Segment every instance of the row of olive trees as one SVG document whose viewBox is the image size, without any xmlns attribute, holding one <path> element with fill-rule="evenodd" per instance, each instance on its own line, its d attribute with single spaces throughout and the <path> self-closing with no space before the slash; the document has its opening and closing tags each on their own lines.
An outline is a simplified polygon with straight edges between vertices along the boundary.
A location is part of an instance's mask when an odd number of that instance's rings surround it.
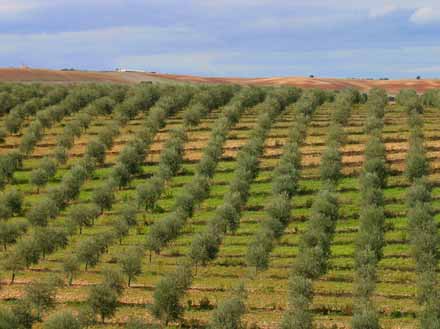
<svg viewBox="0 0 440 329">
<path fill-rule="evenodd" d="M 49 253 L 53 252 L 57 249 L 66 247 L 68 241 L 66 231 L 62 229 L 49 228 L 45 227 L 36 227 L 33 232 L 32 236 L 19 241 L 15 250 L 8 257 L 4 265 L 6 270 L 11 271 L 13 281 L 16 272 L 22 269 L 38 262 L 39 259 Z M 98 238 L 88 240 L 79 246 L 78 253 L 79 259 L 70 259 L 65 261 L 64 270 L 69 277 L 69 283 L 71 283 L 73 276 L 79 269 L 79 261 L 83 261 L 87 264 L 93 265 L 94 259 L 99 258 L 99 254 L 108 251 L 108 248 L 117 235 L 111 231 L 100 235 Z M 100 288 L 92 290 L 90 294 L 89 301 L 94 312 L 88 312 L 92 314 L 100 313 L 102 320 L 106 315 L 112 315 L 107 313 L 111 305 L 117 307 L 117 297 L 112 293 Z M 48 322 L 47 328 L 59 328 L 60 321 L 65 321 L 64 315 L 57 315 Z M 82 214 L 81 209 L 72 209 L 69 217 L 76 219 L 81 218 Z M 99 211 L 92 208 L 85 211 L 89 219 L 96 217 Z M 150 98 L 151 94 L 146 90 L 142 90 L 143 98 Z M 73 316 L 68 316 L 68 321 L 73 321 Z M 145 101 L 143 105 L 148 105 Z M 56 212 L 54 207 L 52 212 Z M 155 101 L 155 96 L 152 101 Z"/>
<path fill-rule="evenodd" d="M 78 271 L 81 263 L 85 264 L 86 269 L 97 264 L 102 254 L 108 251 L 108 247 L 118 238 L 121 242 L 122 237 L 128 234 L 129 227 L 136 224 L 136 218 L 137 210 L 135 206 L 128 204 L 122 210 L 118 218 L 114 221 L 112 229 L 103 233 L 96 237 L 90 237 L 79 242 L 75 254 L 71 255 L 65 259 L 64 268 L 69 283 L 71 283 L 75 275 Z M 137 247 L 130 247 L 121 254 L 118 258 L 118 262 L 122 273 L 126 275 L 128 287 L 131 283 L 134 278 L 142 273 L 142 261 L 144 253 L 144 249 Z M 93 222 L 99 214 L 100 211 L 99 206 L 95 205 L 79 205 L 71 209 L 69 219 L 81 224 L 79 225 L 93 225 Z M 108 206 L 110 207 L 114 201 L 114 197 L 113 193 L 109 193 Z M 181 280 L 175 281 L 181 277 L 180 272 L 172 282 L 180 285 Z M 161 108 L 172 103 L 169 99 L 166 103 L 162 102 Z M 189 106 L 184 114 L 193 108 Z M 196 93 L 193 97 L 197 97 L 200 93 Z M 216 102 L 211 106 L 218 106 Z M 192 125 L 197 122 L 194 119 Z M 225 94 L 226 99 L 230 97 Z M 185 289 L 183 285 L 181 289 Z"/>
<path fill-rule="evenodd" d="M 420 97 L 421 99 L 422 104 L 425 106 L 438 107 L 436 108 L 440 107 L 440 89 L 431 89 L 427 91 Z"/>
<path fill-rule="evenodd" d="M 263 90 L 255 88 L 244 88 L 235 95 L 224 109 L 219 119 L 215 122 L 210 139 L 199 162 L 194 179 L 189 183 L 184 186 L 182 193 L 177 196 L 177 199 L 173 207 L 174 210 L 162 220 L 155 222 L 150 229 L 146 239 L 146 245 L 151 257 L 151 252 L 159 253 L 162 248 L 169 242 L 178 236 L 187 219 L 191 217 L 196 206 L 208 196 L 210 185 L 210 180 L 214 174 L 215 169 L 222 154 L 222 148 L 227 137 L 229 131 L 238 121 L 241 115 L 245 110 L 261 101 L 264 96 Z M 150 192 L 148 195 L 154 194 L 154 192 Z"/>
<path fill-rule="evenodd" d="M 257 271 L 267 269 L 269 262 L 269 255 L 274 246 L 274 241 L 281 236 L 290 219 L 291 205 L 291 199 L 297 191 L 301 162 L 301 157 L 300 146 L 304 140 L 306 133 L 306 129 L 312 115 L 323 100 L 319 96 L 314 90 L 308 90 L 303 93 L 298 101 L 294 106 L 295 110 L 295 117 L 294 122 L 290 130 L 288 142 L 283 149 L 283 153 L 278 164 L 275 169 L 272 180 L 272 196 L 270 201 L 266 205 L 267 219 L 263 221 L 261 226 L 250 243 L 247 249 L 246 259 L 248 266 L 255 267 Z"/>
<path fill-rule="evenodd" d="M 242 328 L 242 324 L 241 319 L 246 311 L 245 301 L 247 296 L 244 286 L 239 286 L 239 289 L 230 297 L 222 301 L 214 312 L 211 323 L 211 327 L 217 329 L 237 329 Z M 285 200 L 272 203 L 270 214 L 271 218 L 275 218 L 271 224 L 280 224 L 277 228 L 271 227 L 272 230 L 278 229 L 286 223 L 290 215 L 290 199 L 295 189 L 295 179 L 298 179 L 294 174 L 284 176 L 285 182 L 274 180 L 274 195 L 284 197 Z M 317 106 L 325 101 L 334 101 L 335 97 L 333 93 L 329 92 L 324 93 L 320 91 L 304 92 L 303 97 L 297 105 L 297 110 L 309 117 L 313 112 Z M 288 161 L 297 161 L 289 156 L 287 161 L 286 159 L 284 170 L 288 173 Z M 267 240 L 262 242 L 266 244 L 259 249 L 270 249 L 267 245 L 272 242 Z M 295 170 L 299 165 L 298 161 L 294 166 Z M 301 121 L 297 124 L 306 124 Z M 298 120 L 304 120 L 304 116 L 300 119 Z M 295 154 L 299 154 L 297 149 Z M 305 134 L 304 128 L 301 128 Z M 257 248 L 260 246 L 254 246 Z M 342 118 L 341 114 L 339 117 Z"/>
<path fill-rule="evenodd" d="M 92 170 L 94 167 L 93 163 L 102 163 L 104 159 L 106 149 L 111 147 L 113 138 L 117 135 L 119 130 L 117 124 L 114 122 L 100 129 L 97 141 L 91 141 L 88 145 L 85 156 L 84 164 L 88 165 Z M 26 231 L 26 222 L 13 220 L 15 221 L 3 221 L 0 227 L 0 233 L 1 239 L 5 248 L 9 244 L 15 243 L 20 236 Z M 9 206 L 12 202 L 0 204 L 0 218 L 5 220 L 14 215 L 21 214 L 22 210 L 23 196 L 13 189 L 5 193 L 5 197 L 18 199 L 19 195 L 21 199 L 20 203 L 16 200 L 15 204 L 20 204 L 20 208 L 20 210 L 16 205 L 15 208 Z M 50 177 L 55 175 L 57 167 L 57 163 L 46 156 L 41 162 L 37 171 L 41 171 L 45 182 Z M 43 206 L 37 203 L 38 207 L 34 212 L 38 212 L 41 217 L 45 214 L 49 215 L 49 208 L 52 206 L 50 202 L 44 202 Z M 116 87 L 112 95 L 115 99 L 122 100 L 123 93 L 121 91 L 124 89 Z M 100 102 L 101 98 L 97 101 L 93 102 L 94 107 L 98 107 L 101 114 L 103 107 L 99 107 L 104 104 Z M 99 147 L 99 155 L 96 151 L 96 146 L 102 143 L 103 147 Z M 111 108 L 105 107 L 107 112 L 111 112 Z M 37 216 L 34 213 L 33 216 L 34 220 Z M 56 195 L 56 191 L 51 193 Z M 72 229 L 72 224 L 68 228 Z M 31 180 L 33 175 L 31 172 Z M 45 217 L 44 221 L 48 220 Z M 121 96 L 115 96 L 119 94 Z"/>
<path fill-rule="evenodd" d="M 238 228 L 239 212 L 246 201 L 250 185 L 258 171 L 258 158 L 262 154 L 265 138 L 274 120 L 284 109 L 287 105 L 297 100 L 299 96 L 299 89 L 282 89 L 270 91 L 264 102 L 257 105 L 259 113 L 256 126 L 252 132 L 248 142 L 239 153 L 237 160 L 238 164 L 233 180 L 230 185 L 230 194 L 235 196 L 235 204 L 226 204 L 230 199 L 226 197 L 224 205 L 218 208 L 216 219 L 222 214 L 223 223 L 218 227 L 214 220 L 209 220 L 208 229 L 201 234 L 195 236 L 192 242 L 187 265 L 192 276 L 192 265 L 204 264 L 209 260 L 214 258 L 221 242 L 222 236 L 228 228 L 234 229 Z M 179 301 L 185 292 L 190 286 L 191 282 L 177 294 L 172 295 L 164 288 L 164 284 L 179 274 L 180 268 L 164 277 L 156 287 L 154 295 L 153 310 L 152 314 L 163 322 L 178 320 L 183 311 Z M 236 306 L 236 302 L 225 301 L 215 313 L 213 327 L 218 328 L 223 328 L 223 323 L 232 324 L 227 320 L 234 316 L 234 323 L 238 323 L 244 310 L 233 310 L 234 313 L 227 313 L 231 310 L 231 305 Z M 180 229 L 184 226 L 184 220 L 177 222 L 173 221 L 165 222 L 164 229 L 168 231 L 164 235 L 168 240 L 163 239 L 158 242 L 168 241 L 177 236 L 178 230 L 173 230 L 173 224 Z M 253 103 L 260 101 L 263 95 L 256 92 Z M 185 218 L 191 216 L 193 209 L 186 208 Z M 234 212 L 233 217 L 236 225 L 232 225 L 232 219 L 230 210 Z M 214 172 L 210 172 L 210 178 Z M 244 303 L 240 300 L 242 307 Z M 207 197 L 206 193 L 203 198 Z"/>
<path fill-rule="evenodd" d="M 30 154 L 38 142 L 43 136 L 44 129 L 49 128 L 56 122 L 60 121 L 66 116 L 76 112 L 89 103 L 101 96 L 104 88 L 97 85 L 87 85 L 76 87 L 71 90 L 69 94 L 62 102 L 48 107 L 37 112 L 36 119 L 29 126 L 22 137 L 18 151 L 13 151 L 6 155 L 0 156 L 0 188 L 12 180 L 14 172 L 22 167 L 22 160 L 26 155 Z"/>
<path fill-rule="evenodd" d="M 84 157 L 79 160 L 77 164 L 73 165 L 67 173 L 62 178 L 61 183 L 57 186 L 53 187 L 48 190 L 47 197 L 32 207 L 27 214 L 27 218 L 31 224 L 39 226 L 46 226 L 49 218 L 56 217 L 61 209 L 65 208 L 69 201 L 73 200 L 79 195 L 80 189 L 84 182 L 88 178 L 93 174 L 97 164 L 103 160 L 101 156 L 105 154 L 106 147 L 104 147 L 104 154 L 97 154 L 90 151 L 90 148 L 87 149 Z M 144 90 L 139 90 L 134 97 L 142 97 L 146 100 L 144 109 L 151 107 L 157 99 L 157 90 L 153 87 L 149 87 Z M 121 105 L 126 103 L 124 100 Z M 141 110 L 142 108 L 137 109 Z"/>
<path fill-rule="evenodd" d="M 54 123 L 59 122 L 65 117 L 74 114 L 84 107 L 104 94 L 107 88 L 100 85 L 87 85 L 76 87 L 70 90 L 69 94 L 62 102 L 48 107 L 43 110 L 37 111 L 36 118 L 29 126 L 22 137 L 19 149 L 23 155 L 27 155 L 31 153 L 38 141 L 42 138 L 44 129 L 50 128 Z"/>
<path fill-rule="evenodd" d="M 44 315 L 56 306 L 56 294 L 58 289 L 62 287 L 62 280 L 55 276 L 49 276 L 41 280 L 35 280 L 25 286 L 23 296 L 15 303 L 10 307 L 2 307 L 0 310 L 0 324 L 1 328 L 28 329 L 32 329 L 33 325 L 38 322 L 41 322 Z M 68 329 L 73 327 L 56 327 L 57 329 L 60 328 Z M 44 327 L 46 328 L 54 329 L 55 327 Z"/>
<path fill-rule="evenodd" d="M 411 184 L 407 194 L 407 204 L 408 210 L 407 214 L 409 223 L 409 238 L 411 246 L 411 251 L 415 261 L 417 277 L 417 301 L 421 307 L 420 322 L 421 329 L 435 328 L 439 328 L 440 320 L 440 293 L 438 288 L 437 269 L 440 256 L 439 250 L 440 242 L 438 234 L 438 229 L 431 204 L 431 187 L 427 177 L 429 174 L 429 166 L 423 143 L 424 138 L 423 133 L 423 121 L 420 114 L 422 107 L 414 107 L 414 104 L 420 103 L 420 98 L 413 91 L 412 98 L 407 102 L 402 102 L 402 105 L 406 107 L 409 117 L 410 134 L 409 139 L 409 148 L 406 163 L 406 175 Z"/>
<path fill-rule="evenodd" d="M 202 118 L 206 117 L 211 111 L 215 109 L 225 105 L 240 89 L 240 87 L 236 85 L 219 85 L 214 87 L 209 87 L 205 86 L 203 90 L 195 95 L 194 96 L 188 108 L 183 114 L 184 124 L 187 126 L 197 126 Z"/>
<path fill-rule="evenodd" d="M 308 227 L 300 237 L 299 248 L 289 279 L 289 289 L 288 293 L 289 307 L 284 315 L 281 328 L 286 329 L 304 329 L 312 328 L 312 313 L 310 309 L 313 297 L 312 281 L 318 278 L 326 272 L 330 255 L 330 247 L 339 213 L 338 202 L 336 192 L 337 183 L 341 177 L 341 170 L 342 164 L 341 160 L 340 147 L 344 140 L 344 132 L 342 127 L 347 123 L 354 103 L 359 101 L 359 92 L 352 90 L 344 90 L 337 95 L 333 107 L 334 109 L 327 135 L 326 148 L 321 156 L 320 175 L 320 191 L 315 197 L 312 205 Z"/>
<path fill-rule="evenodd" d="M 103 128 L 104 134 L 100 133 L 94 144 L 99 143 L 103 136 L 109 136 L 103 148 L 103 152 L 94 152 L 88 147 L 84 156 L 79 165 L 73 166 L 63 178 L 60 186 L 49 190 L 47 198 L 32 208 L 28 213 L 28 219 L 32 224 L 45 227 L 49 219 L 57 216 L 60 210 L 67 206 L 68 201 L 76 198 L 83 183 L 84 179 L 78 179 L 74 190 L 67 183 L 67 190 L 73 193 L 66 193 L 65 179 L 70 183 L 69 174 L 78 166 L 88 171 L 84 178 L 88 178 L 93 174 L 96 164 L 103 161 L 100 155 L 105 156 L 105 150 L 112 145 L 112 139 L 127 121 L 117 119 L 111 125 Z M 64 268 L 70 284 L 75 274 L 79 269 L 81 263 L 85 264 L 86 269 L 95 266 L 99 261 L 101 255 L 106 252 L 115 239 L 120 239 L 127 234 L 130 226 L 136 224 L 136 209 L 128 205 L 121 213 L 119 217 L 112 224 L 112 229 L 101 234 L 97 237 L 90 237 L 79 242 L 74 255 L 65 258 Z M 111 207 L 114 201 L 114 193 L 115 183 L 111 180 L 109 183 L 94 191 L 92 197 L 94 202 L 90 204 L 81 204 L 75 205 L 69 209 L 64 234 L 74 234 L 79 227 L 80 235 L 84 226 L 92 226 L 103 210 Z M 135 104 L 130 98 L 136 98 L 137 104 L 137 112 L 149 109 L 155 103 L 160 92 L 157 87 L 149 87 L 137 90 L 133 95 L 124 100 L 121 104 Z M 165 92 L 180 99 L 183 90 L 176 89 L 171 91 L 166 89 Z M 147 122 L 151 122 L 157 112 L 152 108 Z M 37 263 L 42 253 L 35 252 L 38 256 L 33 263 Z M 175 106 L 168 99 L 168 107 Z M 131 108 L 131 116 L 135 115 Z M 36 227 L 36 231 L 43 230 Z M 64 200 L 63 195 L 68 196 Z"/>
<path fill-rule="evenodd" d="M 114 315 L 119 305 L 118 300 L 124 289 L 124 282 L 121 271 L 116 270 L 106 269 L 102 272 L 104 277 L 101 283 L 94 285 L 90 288 L 84 304 L 74 314 L 72 311 L 64 310 L 58 311 L 48 316 L 42 325 L 42 329 L 77 329 L 88 328 L 93 325 L 97 324 L 98 316 L 102 323 L 107 319 Z M 56 299 L 57 291 L 63 287 L 63 280 L 56 276 L 50 276 L 41 280 L 35 280 L 26 286 L 24 296 L 20 298 L 16 304 L 9 308 L 5 307 L 0 310 L 0 322 L 1 328 L 28 329 L 32 329 L 33 325 L 43 321 L 43 316 L 45 315 L 56 306 Z"/>
<path fill-rule="evenodd" d="M 370 92 L 367 104 L 368 108 L 368 116 L 364 131 L 368 134 L 368 141 L 364 150 L 365 157 L 360 180 L 361 207 L 359 217 L 359 228 L 355 246 L 354 307 L 352 323 L 354 329 L 379 328 L 378 316 L 370 297 L 375 290 L 376 276 L 376 267 L 383 255 L 384 237 L 384 223 L 385 219 L 383 189 L 386 185 L 387 171 L 385 144 L 382 139 L 382 131 L 384 119 L 384 110 L 387 103 L 387 94 L 382 90 L 375 89 Z"/>
<path fill-rule="evenodd" d="M 147 210 L 154 211 L 157 206 L 157 202 L 164 191 L 166 183 L 177 174 L 181 167 L 183 160 L 184 144 L 187 140 L 187 132 L 190 126 L 195 127 L 199 124 L 201 119 L 207 116 L 211 111 L 224 105 L 233 97 L 233 87 L 223 86 L 203 90 L 196 94 L 183 114 L 184 120 L 184 125 L 171 131 L 170 136 L 164 148 L 161 152 L 159 164 L 159 170 L 146 182 L 137 186 L 137 199 L 139 207 L 143 207 Z"/>
<path fill-rule="evenodd" d="M 167 95 L 163 95 L 158 102 L 150 111 L 140 130 L 136 134 L 135 138 L 126 144 L 118 156 L 117 161 L 110 174 L 103 188 L 105 188 L 113 194 L 115 188 L 121 188 L 128 185 L 131 180 L 133 175 L 141 173 L 145 157 L 152 143 L 157 132 L 164 126 L 166 118 L 175 113 L 179 110 L 186 107 L 194 94 L 193 88 L 183 87 L 185 88 L 174 87 Z M 133 114 L 126 118 L 133 119 Z M 110 209 L 107 205 L 106 209 Z"/>
<path fill-rule="evenodd" d="M 201 264 L 205 265 L 209 261 L 216 257 L 224 235 L 227 232 L 235 232 L 239 226 L 242 209 L 246 203 L 249 196 L 250 185 L 257 175 L 259 168 L 259 158 L 262 154 L 264 150 L 264 143 L 267 135 L 275 119 L 283 112 L 287 105 L 297 100 L 299 93 L 297 89 L 276 89 L 268 95 L 263 103 L 257 105 L 259 113 L 256 126 L 253 130 L 247 143 L 240 151 L 237 156 L 237 166 L 235 170 L 234 175 L 229 185 L 229 190 L 224 196 L 223 202 L 215 211 L 215 215 L 208 221 L 206 231 L 196 235 L 192 241 L 189 255 L 195 265 Z"/>
<path fill-rule="evenodd" d="M 55 218 L 68 203 L 79 195 L 80 189 L 86 179 L 92 175 L 96 167 L 97 161 L 93 154 L 86 152 L 85 156 L 64 175 L 60 184 L 48 190 L 47 196 L 35 204 L 26 214 L 27 221 L 35 227 L 34 231 L 44 231 L 50 218 Z M 16 248 L 8 253 L 4 266 L 6 270 L 11 272 L 13 277 L 16 273 L 24 268 L 37 263 L 44 255 L 48 253 L 34 244 L 34 240 L 27 237 L 22 237 L 17 243 Z M 157 99 L 158 91 L 153 87 L 146 87 L 148 88 L 138 90 L 134 97 L 140 95 L 149 101 L 145 101 L 146 109 L 152 106 Z M 14 243 L 25 230 L 25 224 L 15 225 L 9 220 L 7 227 L 13 229 L 14 235 L 7 243 Z M 85 214 L 77 215 L 73 209 L 70 213 L 67 228 L 69 230 L 61 230 L 56 234 L 61 237 L 73 232 L 72 227 L 72 223 Z M 51 247 L 49 252 L 65 246 L 65 244 L 55 244 L 55 247 Z M 90 216 L 91 210 L 86 210 L 87 216 Z M 139 110 L 144 109 L 139 106 Z M 27 252 L 27 250 L 32 250 L 32 252 Z M 75 223 L 77 226 L 82 224 Z M 77 213 L 82 211 L 80 209 Z"/>
<path fill-rule="evenodd" d="M 261 89 L 251 88 L 246 88 L 236 95 L 229 105 L 223 109 L 223 114 L 217 121 L 213 130 L 211 138 L 199 163 L 196 174 L 196 178 L 190 183 L 185 186 L 184 191 L 178 198 L 176 205 L 176 210 L 170 215 L 176 215 L 167 217 L 153 226 L 147 239 L 147 248 L 158 253 L 165 244 L 178 236 L 187 218 L 191 217 L 194 207 L 207 197 L 209 192 L 209 181 L 212 177 L 222 152 L 222 146 L 226 139 L 229 129 L 237 123 L 241 115 L 246 108 L 253 106 L 261 101 L 264 97 L 264 93 Z M 164 323 L 180 319 L 183 309 L 180 304 L 180 300 L 192 283 L 188 280 L 182 290 L 170 287 L 169 285 L 176 285 L 175 277 L 177 277 L 184 267 L 188 276 L 192 279 L 192 266 L 193 262 L 190 258 L 182 265 L 173 272 L 163 278 L 156 287 L 154 295 L 154 300 L 152 310 L 152 314 Z M 179 199 L 184 199 L 186 194 L 189 196 L 189 207 L 179 209 Z"/>
<path fill-rule="evenodd" d="M 65 258 L 64 267 L 69 283 L 71 283 L 75 274 L 79 271 L 79 267 L 81 263 L 85 264 L 85 269 L 95 266 L 99 261 L 102 254 L 108 251 L 108 247 L 116 240 L 122 241 L 122 238 L 128 234 L 130 226 L 136 225 L 137 208 L 128 203 L 121 211 L 119 215 L 111 224 L 112 228 L 96 237 L 90 237 L 79 242 L 74 254 Z M 67 230 L 70 234 L 74 234 L 78 228 L 81 235 L 84 226 L 92 226 L 105 209 L 110 209 L 115 201 L 114 189 L 118 186 L 123 186 L 123 182 L 120 176 L 110 175 L 108 180 L 104 185 L 97 188 L 92 194 L 92 203 L 75 205 L 69 209 L 66 224 Z M 166 90 L 162 90 L 161 97 L 150 110 L 145 125 L 150 128 L 154 125 L 160 127 L 163 123 L 154 121 L 154 117 L 158 120 L 164 120 L 165 114 L 160 114 L 158 109 L 165 111 L 175 111 L 185 106 L 192 94 L 192 91 L 188 89 L 184 90 L 173 88 L 166 88 Z M 127 166 L 127 172 L 135 173 L 135 167 L 141 165 L 132 161 L 136 154 L 127 154 L 125 158 L 127 161 L 121 164 Z M 143 102 L 143 106 L 147 108 L 151 107 L 156 100 L 154 94 L 158 93 L 156 89 L 151 89 L 149 94 L 143 91 L 145 97 L 150 99 L 150 104 Z M 128 121 L 125 120 L 117 120 L 122 125 Z M 138 133 L 137 138 L 141 137 L 143 133 L 142 131 Z M 134 104 L 129 99 L 125 103 Z M 128 175 L 125 181 L 131 179 Z M 130 116 L 134 117 L 134 110 Z M 120 170 L 115 172 L 120 175 Z M 126 258 L 121 258 L 123 263 Z M 111 137 L 109 141 L 111 143 Z"/>
<path fill-rule="evenodd" d="M 53 88 L 49 85 L 33 84 L 7 83 L 0 83 L 0 115 L 4 115 L 9 113 L 14 107 L 20 104 L 24 103 L 32 98 L 38 97 L 45 93 L 49 92 Z"/>
<path fill-rule="evenodd" d="M 80 241 L 77 245 L 73 254 L 68 256 L 64 259 L 64 272 L 70 285 L 75 275 L 79 270 L 81 264 L 85 264 L 85 271 L 89 268 L 97 265 L 102 254 L 108 252 L 108 247 L 118 239 L 121 244 L 123 237 L 128 235 L 130 227 L 136 225 L 137 208 L 131 204 L 127 204 L 120 212 L 118 216 L 112 221 L 110 229 L 95 236 L 91 236 Z M 78 205 L 71 208 L 68 217 L 68 232 L 72 233 L 70 227 L 77 228 L 79 225 L 81 234 L 82 226 L 92 226 L 99 215 L 99 210 L 94 204 L 89 205 Z M 132 279 L 141 274 L 141 264 L 144 250 L 134 247 L 125 251 L 118 259 L 118 263 L 120 264 L 123 271 L 127 276 L 129 287 Z"/>
<path fill-rule="evenodd" d="M 113 89 L 109 90 L 109 94 L 99 98 L 89 104 L 76 113 L 68 123 L 64 126 L 63 131 L 57 138 L 57 145 L 52 155 L 43 159 L 41 165 L 37 168 L 33 169 L 30 174 L 30 183 L 38 189 L 46 185 L 49 180 L 54 177 L 57 167 L 66 163 L 68 159 L 68 151 L 73 147 L 75 139 L 80 137 L 88 128 L 93 118 L 100 115 L 110 115 L 115 107 L 124 100 L 126 88 L 116 85 Z M 86 155 L 94 156 L 98 163 L 102 163 L 105 155 L 105 144 L 94 141 L 87 145 Z"/>
<path fill-rule="evenodd" d="M 24 121 L 30 116 L 34 115 L 40 110 L 44 108 L 49 106 L 54 105 L 60 102 L 67 96 L 68 92 L 67 87 L 63 86 L 55 86 L 50 90 L 46 90 L 42 89 L 40 93 L 37 96 L 30 99 L 23 103 L 19 104 L 12 108 L 8 114 L 5 119 L 4 125 L 8 133 L 18 133 L 20 130 Z"/>
</svg>

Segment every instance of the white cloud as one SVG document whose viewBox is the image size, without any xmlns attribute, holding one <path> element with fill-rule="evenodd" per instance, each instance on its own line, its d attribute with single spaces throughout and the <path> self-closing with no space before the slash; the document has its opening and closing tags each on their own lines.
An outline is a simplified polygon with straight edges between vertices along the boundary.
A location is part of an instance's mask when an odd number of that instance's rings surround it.
<svg viewBox="0 0 440 329">
<path fill-rule="evenodd" d="M 375 7 L 371 8 L 369 12 L 369 16 L 372 18 L 379 18 L 390 14 L 398 10 L 398 6 L 397 6 L 393 4 L 389 3 L 379 7 Z"/>
<path fill-rule="evenodd" d="M 321 26 L 329 23 L 329 19 L 322 17 L 264 17 L 248 23 L 246 26 L 254 28 L 263 29 L 267 30 L 270 29 L 277 29 L 284 28 L 282 29 L 301 28 L 310 28 L 316 26 Z"/>
<path fill-rule="evenodd" d="M 4 18 L 8 18 L 9 15 L 16 15 L 25 13 L 30 12 L 37 9 L 48 8 L 58 6 L 73 5 L 83 6 L 89 4 L 95 4 L 110 5 L 123 2 L 123 0 L 0 0 L 0 17 Z"/>
<path fill-rule="evenodd" d="M 11 64 L 11 59 L 18 60 L 32 66 L 44 66 L 50 57 L 50 65 L 57 67 L 74 66 L 80 67 L 90 60 L 98 61 L 101 68 L 113 68 L 115 64 L 114 59 L 124 55 L 146 54 L 152 54 L 165 51 L 172 45 L 178 48 L 204 40 L 209 37 L 185 27 L 175 27 L 163 28 L 151 26 L 140 26 L 138 27 L 119 27 L 71 32 L 23 34 L 0 34 L 0 62 Z"/>
<path fill-rule="evenodd" d="M 172 41 L 176 41 L 183 37 L 189 40 L 202 37 L 197 33 L 187 28 L 174 26 L 169 28 L 165 27 L 143 26 L 128 26 L 126 27 L 114 27 L 81 31 L 25 34 L 0 33 L 0 44 L 4 44 L 15 45 L 16 48 L 25 47 L 31 47 L 40 42 L 40 49 L 48 46 L 58 48 L 60 48 L 56 45 L 73 46 L 78 46 L 78 50 L 90 46 L 98 49 L 105 45 L 109 48 L 113 48 L 132 41 L 135 45 L 141 42 L 145 43 L 152 42 L 157 45 L 159 42 L 164 43 Z"/>
<path fill-rule="evenodd" d="M 416 10 L 410 17 L 410 21 L 416 24 L 428 24 L 438 22 L 440 22 L 440 8 L 426 7 L 421 7 Z"/>
</svg>

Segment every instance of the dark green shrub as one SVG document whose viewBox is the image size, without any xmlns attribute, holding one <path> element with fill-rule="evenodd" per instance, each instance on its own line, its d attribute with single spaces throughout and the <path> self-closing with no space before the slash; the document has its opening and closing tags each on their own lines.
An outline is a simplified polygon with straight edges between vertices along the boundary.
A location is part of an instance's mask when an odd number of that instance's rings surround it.
<svg viewBox="0 0 440 329">
<path fill-rule="evenodd" d="M 83 327 L 79 319 L 70 312 L 66 310 L 64 310 L 51 315 L 45 322 L 43 326 L 43 329 L 82 329 Z"/>
<path fill-rule="evenodd" d="M 106 318 L 112 317 L 115 313 L 118 306 L 118 297 L 117 293 L 108 286 L 103 284 L 93 286 L 90 290 L 88 298 L 87 303 L 94 312 L 95 314 L 99 314 L 101 318 L 102 323 L 104 323 Z"/>
<path fill-rule="evenodd" d="M 215 329 L 238 329 L 242 328 L 241 318 L 245 314 L 246 310 L 245 301 L 247 297 L 246 292 L 242 285 L 235 293 L 232 297 L 221 302 L 218 306 L 213 312 L 210 328 Z"/>
</svg>

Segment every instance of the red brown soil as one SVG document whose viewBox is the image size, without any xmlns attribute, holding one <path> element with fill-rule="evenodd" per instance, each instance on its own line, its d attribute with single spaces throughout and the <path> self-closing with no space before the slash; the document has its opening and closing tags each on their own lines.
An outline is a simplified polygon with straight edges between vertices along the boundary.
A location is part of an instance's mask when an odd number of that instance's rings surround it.
<svg viewBox="0 0 440 329">
<path fill-rule="evenodd" d="M 202 77 L 186 75 L 180 75 L 153 73 L 129 72 L 106 72 L 84 71 L 64 71 L 40 69 L 14 68 L 0 68 L 0 81 L 29 82 L 56 82 L 60 83 L 93 82 L 132 83 L 138 83 L 144 81 L 172 81 L 206 83 L 230 83 L 256 85 L 286 85 L 304 88 L 341 89 L 348 87 L 354 87 L 366 92 L 373 87 L 380 87 L 386 89 L 389 93 L 394 94 L 403 88 L 414 88 L 419 92 L 423 92 L 429 89 L 440 88 L 440 80 L 376 80 L 354 79 L 318 78 L 294 77 L 249 78 L 223 77 Z"/>
</svg>

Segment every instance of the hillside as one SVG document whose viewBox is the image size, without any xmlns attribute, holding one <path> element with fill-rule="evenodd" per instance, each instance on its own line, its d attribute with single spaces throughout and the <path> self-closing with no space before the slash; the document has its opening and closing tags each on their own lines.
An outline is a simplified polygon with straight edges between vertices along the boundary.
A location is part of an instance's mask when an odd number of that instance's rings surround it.
<svg viewBox="0 0 440 329">
<path fill-rule="evenodd" d="M 185 75 L 159 74 L 131 72 L 109 72 L 77 71 L 65 71 L 38 69 L 30 69 L 0 68 L 0 81 L 31 82 L 55 82 L 59 83 L 86 82 L 137 83 L 143 81 L 165 81 L 169 80 L 173 81 L 192 82 L 215 83 L 231 83 L 257 85 L 285 85 L 294 86 L 302 88 L 319 88 L 329 90 L 342 89 L 348 87 L 354 87 L 363 91 L 367 91 L 374 87 L 379 87 L 384 89 L 391 94 L 396 94 L 401 88 L 412 88 L 421 93 L 429 89 L 436 88 L 440 88 L 440 80 L 377 80 L 317 78 L 293 77 L 252 78 L 221 78 L 201 77 Z"/>
</svg>

